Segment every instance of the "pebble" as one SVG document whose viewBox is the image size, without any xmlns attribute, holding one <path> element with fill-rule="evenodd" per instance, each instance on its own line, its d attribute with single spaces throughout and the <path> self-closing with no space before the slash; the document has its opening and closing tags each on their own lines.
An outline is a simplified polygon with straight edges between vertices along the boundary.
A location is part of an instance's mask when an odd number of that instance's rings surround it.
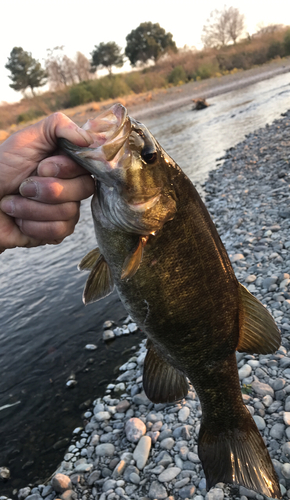
<svg viewBox="0 0 290 500">
<path fill-rule="evenodd" d="M 139 441 L 134 451 L 133 456 L 134 459 L 139 470 L 142 470 L 146 464 L 150 452 L 151 446 L 151 438 L 148 436 L 142 436 Z"/>
<path fill-rule="evenodd" d="M 143 421 L 138 418 L 132 418 L 128 420 L 126 424 L 125 429 L 126 436 L 128 440 L 129 441 L 133 443 L 137 443 L 142 436 L 146 433 L 146 426 Z"/>
<path fill-rule="evenodd" d="M 182 470 L 178 467 L 169 467 L 163 471 L 158 477 L 158 480 L 161 482 L 169 482 L 176 478 L 180 473 L 181 471 Z"/>
<path fill-rule="evenodd" d="M 58 473 L 52 478 L 51 485 L 54 490 L 58 493 L 63 493 L 64 491 L 72 488 L 72 484 L 70 478 L 64 474 Z"/>
</svg>

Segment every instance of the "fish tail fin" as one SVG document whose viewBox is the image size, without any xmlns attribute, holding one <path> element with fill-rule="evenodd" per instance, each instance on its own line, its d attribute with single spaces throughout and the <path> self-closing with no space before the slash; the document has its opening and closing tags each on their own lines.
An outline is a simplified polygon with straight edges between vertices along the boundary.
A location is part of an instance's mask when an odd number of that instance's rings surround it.
<svg viewBox="0 0 290 500">
<path fill-rule="evenodd" d="M 209 489 L 219 482 L 240 485 L 264 495 L 275 498 L 282 498 L 277 475 L 275 471 L 267 449 L 254 421 L 247 409 L 241 410 L 241 418 L 236 428 L 228 429 L 223 429 L 220 433 L 216 433 L 210 429 L 202 422 L 199 435 L 199 456 L 201 460 L 207 481 L 207 489 Z"/>
</svg>

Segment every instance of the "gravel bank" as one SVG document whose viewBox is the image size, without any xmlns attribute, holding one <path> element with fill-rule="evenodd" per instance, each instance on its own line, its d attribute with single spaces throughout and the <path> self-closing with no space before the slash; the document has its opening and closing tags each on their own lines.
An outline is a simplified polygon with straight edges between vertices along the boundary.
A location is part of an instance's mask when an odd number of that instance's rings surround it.
<svg viewBox="0 0 290 500">
<path fill-rule="evenodd" d="M 244 400 L 265 439 L 279 477 L 282 491 L 290 499 L 290 254 L 290 192 L 289 188 L 290 140 L 290 110 L 282 118 L 250 135 L 241 143 L 227 151 L 223 165 L 217 170 L 211 172 L 204 186 L 207 205 L 228 251 L 237 277 L 271 312 L 282 332 L 282 345 L 276 354 L 255 356 L 237 353 L 240 381 L 245 393 Z M 85 426 L 74 431 L 72 442 L 56 474 L 50 483 L 33 488 L 27 487 L 18 492 L 19 499 L 35 500 L 60 498 L 64 500 L 134 500 L 174 499 L 219 500 L 233 498 L 263 500 L 262 496 L 242 488 L 230 489 L 221 483 L 206 494 L 204 474 L 197 454 L 197 440 L 201 411 L 196 393 L 191 386 L 187 397 L 180 403 L 172 405 L 153 405 L 142 391 L 142 367 L 146 351 L 143 343 L 122 368 L 116 382 L 109 385 L 103 398 L 95 401 L 93 408 L 84 414 Z"/>
</svg>

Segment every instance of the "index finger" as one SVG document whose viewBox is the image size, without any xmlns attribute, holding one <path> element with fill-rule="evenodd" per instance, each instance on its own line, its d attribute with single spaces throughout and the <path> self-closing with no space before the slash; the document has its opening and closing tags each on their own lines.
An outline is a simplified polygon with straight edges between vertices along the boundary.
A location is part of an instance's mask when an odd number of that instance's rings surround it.
<svg viewBox="0 0 290 500">
<path fill-rule="evenodd" d="M 46 158 L 39 163 L 37 170 L 37 174 L 42 177 L 53 177 L 65 179 L 78 177 L 79 176 L 89 174 L 84 168 L 80 166 L 70 158 L 65 155 L 57 155 Z"/>
</svg>

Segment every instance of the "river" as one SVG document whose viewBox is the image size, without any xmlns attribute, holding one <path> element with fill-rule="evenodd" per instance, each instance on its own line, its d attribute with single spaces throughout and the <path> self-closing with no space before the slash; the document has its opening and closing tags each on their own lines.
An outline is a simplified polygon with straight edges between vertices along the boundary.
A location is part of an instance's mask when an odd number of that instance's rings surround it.
<svg viewBox="0 0 290 500">
<path fill-rule="evenodd" d="M 86 275 L 77 271 L 76 267 L 81 258 L 96 245 L 91 217 L 89 199 L 82 206 L 80 221 L 74 233 L 57 247 L 48 246 L 32 249 L 18 249 L 7 251 L 1 255 L 1 298 L 0 365 L 1 369 L 0 386 L 0 419 L 1 431 L 0 466 L 7 466 L 11 471 L 11 479 L 6 483 L 0 483 L 0 494 L 11 494 L 13 489 L 25 486 L 29 483 L 42 482 L 54 471 L 61 460 L 73 429 L 82 423 L 82 415 L 93 399 L 103 394 L 106 384 L 114 378 L 115 369 L 124 362 L 142 337 L 141 333 L 119 338 L 107 345 L 102 341 L 103 322 L 108 319 L 119 322 L 127 316 L 115 292 L 100 302 L 84 307 L 81 298 Z M 165 149 L 183 169 L 195 184 L 200 187 L 209 171 L 218 165 L 216 159 L 223 156 L 226 149 L 243 140 L 245 135 L 271 122 L 290 107 L 290 77 L 286 74 L 211 98 L 209 108 L 194 113 L 189 105 L 185 105 L 174 111 L 144 121 Z M 78 384 L 72 389 L 66 388 L 66 382 L 73 373 Z M 85 350 L 85 344 L 96 344 L 98 348 L 94 351 Z"/>
</svg>

